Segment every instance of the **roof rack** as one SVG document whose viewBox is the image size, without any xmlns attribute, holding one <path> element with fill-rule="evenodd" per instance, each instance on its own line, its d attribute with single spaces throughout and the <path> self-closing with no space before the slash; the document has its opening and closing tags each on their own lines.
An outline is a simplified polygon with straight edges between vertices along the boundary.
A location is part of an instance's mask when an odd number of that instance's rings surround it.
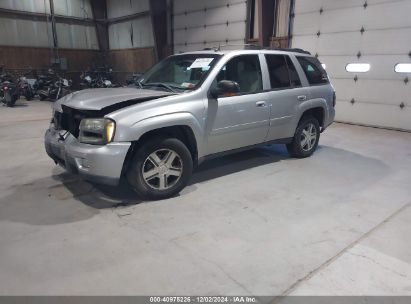
<svg viewBox="0 0 411 304">
<path fill-rule="evenodd" d="M 311 53 L 300 48 L 265 48 L 268 50 L 274 50 L 290 52 L 299 53 L 310 55 L 311 55 Z"/>
<path fill-rule="evenodd" d="M 223 44 L 225 45 L 220 45 L 217 47 L 209 47 L 202 49 L 205 50 L 211 50 L 217 52 L 222 50 L 222 48 L 229 47 L 243 47 L 245 51 L 246 50 L 273 50 L 298 53 L 304 54 L 311 55 L 311 53 L 300 48 L 264 48 L 259 45 L 253 44 Z"/>
<path fill-rule="evenodd" d="M 219 44 L 218 46 L 214 47 L 209 47 L 202 49 L 205 50 L 209 50 L 220 51 L 224 48 L 229 47 L 237 47 L 235 48 L 243 47 L 245 51 L 246 50 L 257 50 L 264 49 L 260 46 L 255 44 Z"/>
</svg>

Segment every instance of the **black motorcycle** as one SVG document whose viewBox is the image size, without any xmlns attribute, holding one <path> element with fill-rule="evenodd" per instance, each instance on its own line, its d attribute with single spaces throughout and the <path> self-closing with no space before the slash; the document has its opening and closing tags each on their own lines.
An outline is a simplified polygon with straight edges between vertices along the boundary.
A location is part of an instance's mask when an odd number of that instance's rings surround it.
<svg viewBox="0 0 411 304">
<path fill-rule="evenodd" d="M 104 67 L 100 67 L 92 71 L 84 72 L 80 75 L 80 86 L 82 89 L 97 88 L 108 88 L 117 87 L 117 85 L 113 84 L 112 79 L 112 69 L 110 68 Z"/>
<path fill-rule="evenodd" d="M 14 82 L 12 76 L 8 73 L 4 73 L 0 75 L 0 83 L 1 81 L 0 90 L 0 98 L 3 103 L 7 106 L 9 107 L 13 107 L 19 97 L 19 93 L 17 87 L 17 86 Z"/>
<path fill-rule="evenodd" d="M 96 86 L 96 82 L 94 78 L 93 80 L 93 76 L 92 73 L 88 72 L 83 72 L 80 76 L 80 80 L 81 80 L 80 84 L 80 88 L 83 89 L 95 88 Z"/>
<path fill-rule="evenodd" d="M 141 73 L 133 73 L 133 74 L 127 77 L 126 81 L 126 85 L 129 86 L 133 86 L 138 85 L 139 82 L 142 75 Z"/>
<path fill-rule="evenodd" d="M 44 100 L 48 99 L 54 101 L 55 101 L 71 92 L 70 90 L 72 83 L 72 81 L 62 77 L 49 70 L 49 74 L 39 76 L 37 81 L 35 85 L 36 92 L 39 96 L 40 100 Z"/>
</svg>

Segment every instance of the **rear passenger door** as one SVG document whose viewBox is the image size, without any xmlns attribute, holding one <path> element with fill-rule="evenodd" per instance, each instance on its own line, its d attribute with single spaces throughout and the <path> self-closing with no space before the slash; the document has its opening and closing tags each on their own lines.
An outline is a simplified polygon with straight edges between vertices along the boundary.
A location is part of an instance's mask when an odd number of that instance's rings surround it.
<svg viewBox="0 0 411 304">
<path fill-rule="evenodd" d="M 269 74 L 270 82 L 270 89 L 268 93 L 268 98 L 271 107 L 269 132 L 267 137 L 267 141 L 289 138 L 294 136 L 295 128 L 295 117 L 298 113 L 298 108 L 299 104 L 307 100 L 308 90 L 302 86 L 299 76 L 292 59 L 289 55 L 275 54 L 265 54 L 265 57 Z"/>
</svg>

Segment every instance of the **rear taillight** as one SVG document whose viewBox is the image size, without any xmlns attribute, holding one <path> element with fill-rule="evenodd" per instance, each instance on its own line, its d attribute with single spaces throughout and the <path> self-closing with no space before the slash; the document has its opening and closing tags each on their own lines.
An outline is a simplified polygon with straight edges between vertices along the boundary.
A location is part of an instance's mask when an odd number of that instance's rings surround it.
<svg viewBox="0 0 411 304">
<path fill-rule="evenodd" d="M 336 105 L 336 93 L 334 90 L 333 95 L 333 107 L 337 106 Z"/>
<path fill-rule="evenodd" d="M 3 87 L 4 90 L 8 90 L 10 88 L 6 87 Z"/>
</svg>

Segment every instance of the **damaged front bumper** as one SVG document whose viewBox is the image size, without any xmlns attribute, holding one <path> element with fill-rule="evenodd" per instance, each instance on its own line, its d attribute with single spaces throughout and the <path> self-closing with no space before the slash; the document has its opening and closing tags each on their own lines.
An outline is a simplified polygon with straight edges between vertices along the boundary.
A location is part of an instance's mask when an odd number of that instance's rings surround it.
<svg viewBox="0 0 411 304">
<path fill-rule="evenodd" d="M 132 143 L 126 142 L 112 143 L 102 146 L 93 145 L 80 143 L 77 139 L 67 131 L 57 130 L 52 127 L 46 131 L 45 138 L 45 148 L 48 155 L 57 163 L 64 167 L 67 171 L 75 174 L 79 174 L 83 178 L 92 182 L 110 185 L 117 185 L 121 177 L 124 161 Z"/>
</svg>

